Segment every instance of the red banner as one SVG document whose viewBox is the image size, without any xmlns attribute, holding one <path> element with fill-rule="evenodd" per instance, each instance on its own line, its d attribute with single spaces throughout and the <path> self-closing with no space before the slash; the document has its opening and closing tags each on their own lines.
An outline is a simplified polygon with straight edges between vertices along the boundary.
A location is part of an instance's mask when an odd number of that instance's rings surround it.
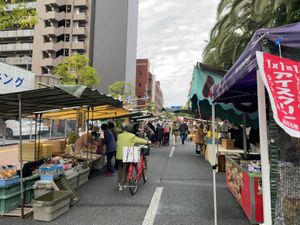
<svg viewBox="0 0 300 225">
<path fill-rule="evenodd" d="M 270 99 L 272 107 L 274 118 L 277 123 L 281 127 L 290 135 L 294 137 L 300 137 L 300 68 L 300 62 L 295 61 L 277 56 L 272 55 L 260 52 L 256 52 L 257 59 L 259 68 L 260 74 L 269 94 Z"/>
</svg>

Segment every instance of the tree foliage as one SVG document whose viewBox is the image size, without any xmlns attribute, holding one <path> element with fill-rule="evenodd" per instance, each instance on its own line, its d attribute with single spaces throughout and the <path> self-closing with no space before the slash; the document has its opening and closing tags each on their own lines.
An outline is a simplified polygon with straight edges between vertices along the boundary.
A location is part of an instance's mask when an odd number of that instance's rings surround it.
<svg viewBox="0 0 300 225">
<path fill-rule="evenodd" d="M 36 13 L 36 9 L 32 8 L 26 6 L 26 0 L 0 0 L 0 30 L 12 29 L 19 28 L 33 28 L 34 26 L 38 21 L 37 15 Z M 13 8 L 11 4 L 15 4 Z"/>
<path fill-rule="evenodd" d="M 126 100 L 127 97 L 134 98 L 135 98 L 134 90 L 135 90 L 134 86 L 130 83 L 129 83 L 122 81 L 117 81 L 110 85 L 108 89 L 110 95 L 115 98 L 122 98 L 123 101 Z"/>
<path fill-rule="evenodd" d="M 88 87 L 92 87 L 98 85 L 100 81 L 96 69 L 88 65 L 89 60 L 86 55 L 82 55 L 77 53 L 64 59 L 63 63 L 59 64 L 55 69 L 55 74 L 59 76 L 63 84 L 78 84 L 83 85 Z"/>
<path fill-rule="evenodd" d="M 300 21 L 300 0 L 222 0 L 219 4 L 217 12 L 217 22 L 211 32 L 210 40 L 203 53 L 203 62 L 222 69 L 228 70 L 239 57 L 256 30 L 263 27 L 267 28 L 279 26 Z"/>
</svg>

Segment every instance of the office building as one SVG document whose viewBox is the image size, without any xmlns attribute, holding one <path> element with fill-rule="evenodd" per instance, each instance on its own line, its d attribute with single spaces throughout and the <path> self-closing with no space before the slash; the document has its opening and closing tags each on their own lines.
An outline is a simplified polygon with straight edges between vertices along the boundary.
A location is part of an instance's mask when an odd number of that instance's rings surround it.
<svg viewBox="0 0 300 225">
<path fill-rule="evenodd" d="M 36 74 L 36 82 L 48 84 L 58 84 L 59 80 L 54 74 L 54 68 L 66 57 L 75 53 L 86 54 L 90 59 L 90 64 L 94 66 L 100 75 L 101 81 L 99 90 L 106 93 L 109 85 L 116 81 L 124 81 L 129 82 L 135 85 L 136 59 L 137 37 L 138 5 L 138 0 L 35 0 L 25 2 L 28 7 L 36 8 L 39 20 L 34 29 L 0 31 L 0 61 L 13 65 L 17 65 L 32 71 Z M 12 3 L 11 8 L 16 7 Z"/>
<path fill-rule="evenodd" d="M 135 87 L 136 87 L 135 93 L 138 99 L 137 104 L 139 106 L 143 106 L 147 104 L 148 103 L 150 103 L 153 98 L 154 89 L 153 88 L 153 76 L 151 72 L 149 71 L 150 63 L 148 59 L 137 59 L 136 74 L 136 83 Z"/>
<path fill-rule="evenodd" d="M 156 109 L 157 111 L 161 111 L 164 105 L 164 101 L 163 94 L 162 90 L 160 86 L 160 81 L 156 81 L 155 84 L 155 99 Z"/>
</svg>

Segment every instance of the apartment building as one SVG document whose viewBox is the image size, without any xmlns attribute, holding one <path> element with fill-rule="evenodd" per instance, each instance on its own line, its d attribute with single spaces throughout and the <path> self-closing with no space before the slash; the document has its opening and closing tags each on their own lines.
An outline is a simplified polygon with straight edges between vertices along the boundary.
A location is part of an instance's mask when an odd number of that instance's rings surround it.
<svg viewBox="0 0 300 225">
<path fill-rule="evenodd" d="M 149 72 L 150 63 L 148 59 L 137 59 L 136 68 L 136 83 L 135 87 L 136 87 L 135 93 L 138 99 L 137 104 L 139 106 L 143 106 L 147 103 L 151 102 L 153 98 L 154 94 L 153 83 L 153 77 L 154 77 L 150 71 Z M 147 100 L 142 98 L 147 97 Z"/>
<path fill-rule="evenodd" d="M 32 70 L 36 75 L 36 81 L 48 84 L 56 84 L 59 82 L 57 77 L 54 74 L 54 68 L 63 61 L 64 57 L 67 57 L 75 53 L 85 54 L 91 57 L 92 39 L 91 31 L 93 22 L 91 22 L 92 16 L 93 1 L 89 0 L 36 0 L 36 8 L 39 19 L 39 23 L 35 27 L 33 54 Z"/>
<path fill-rule="evenodd" d="M 0 62 L 18 66 L 31 71 L 32 65 L 33 41 L 34 39 L 34 29 L 12 29 L 10 30 L 0 31 Z M 36 2 L 26 2 L 26 6 L 30 8 L 36 8 Z M 12 10 L 17 5 L 9 5 L 8 10 Z"/>
<path fill-rule="evenodd" d="M 0 61 L 10 64 L 17 65 L 32 71 L 36 74 L 36 82 L 48 84 L 55 84 L 59 83 L 59 79 L 54 75 L 54 69 L 64 58 L 77 52 L 81 54 L 86 54 L 90 59 L 90 64 L 96 68 L 101 78 L 101 82 L 98 88 L 101 92 L 107 93 L 108 86 L 115 81 L 126 81 L 135 84 L 137 33 L 138 9 L 138 0 L 31 0 L 27 0 L 25 4 L 29 7 L 36 8 L 39 20 L 34 29 L 0 31 Z M 16 5 L 10 5 L 11 9 Z"/>
<path fill-rule="evenodd" d="M 160 81 L 156 81 L 155 84 L 155 99 L 156 109 L 157 111 L 161 111 L 164 105 L 164 101 L 163 94 L 160 84 Z"/>
</svg>

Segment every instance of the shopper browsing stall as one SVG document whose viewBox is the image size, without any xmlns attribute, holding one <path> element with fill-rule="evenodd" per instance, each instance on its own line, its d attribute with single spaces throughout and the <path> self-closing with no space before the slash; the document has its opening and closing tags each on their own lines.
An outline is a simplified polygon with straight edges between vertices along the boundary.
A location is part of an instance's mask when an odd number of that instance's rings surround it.
<svg viewBox="0 0 300 225">
<path fill-rule="evenodd" d="M 111 130 L 109 129 L 107 124 L 103 124 L 102 123 L 101 128 L 104 133 L 104 143 L 106 147 L 107 165 L 107 170 L 106 172 L 107 176 L 114 176 L 114 169 L 112 163 L 112 159 L 116 152 L 116 143 L 115 138 Z"/>
</svg>

